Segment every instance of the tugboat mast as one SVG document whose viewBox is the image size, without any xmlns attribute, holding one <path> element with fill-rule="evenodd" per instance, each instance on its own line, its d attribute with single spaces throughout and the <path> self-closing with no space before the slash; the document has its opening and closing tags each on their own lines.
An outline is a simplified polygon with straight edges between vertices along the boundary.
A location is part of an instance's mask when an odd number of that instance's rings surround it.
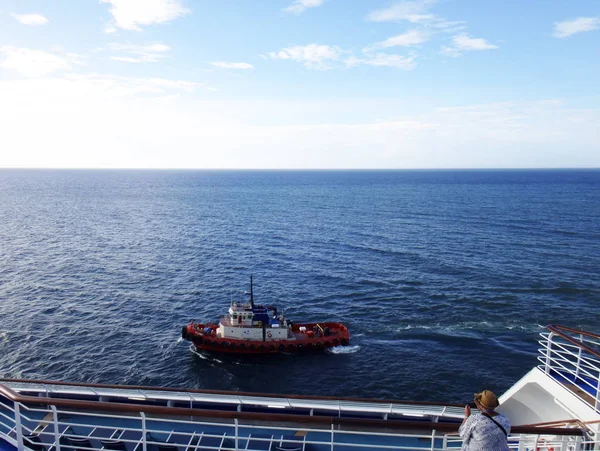
<svg viewBox="0 0 600 451">
<path fill-rule="evenodd" d="M 253 310 L 254 307 L 253 290 L 253 282 L 252 275 L 251 273 L 250 280 L 250 305 Z"/>
</svg>

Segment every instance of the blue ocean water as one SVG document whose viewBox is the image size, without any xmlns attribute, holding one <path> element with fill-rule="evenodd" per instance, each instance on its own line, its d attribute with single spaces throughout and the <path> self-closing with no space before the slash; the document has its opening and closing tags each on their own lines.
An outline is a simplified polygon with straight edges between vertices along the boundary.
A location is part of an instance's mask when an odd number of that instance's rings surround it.
<svg viewBox="0 0 600 451">
<path fill-rule="evenodd" d="M 556 323 L 599 332 L 598 303 L 600 296 L 600 170 L 440 171 L 117 171 L 0 170 L 0 376 L 11 377 L 302 394 L 457 402 L 471 401 L 473 391 L 487 388 L 501 393 L 536 364 L 537 338 L 545 324 Z M 342 321 L 350 328 L 352 346 L 345 353 L 257 358 L 235 358 L 193 354 L 188 343 L 179 341 L 181 327 L 191 320 L 217 320 L 232 300 L 243 300 L 252 273 L 256 301 L 281 307 L 295 321 Z"/>
</svg>

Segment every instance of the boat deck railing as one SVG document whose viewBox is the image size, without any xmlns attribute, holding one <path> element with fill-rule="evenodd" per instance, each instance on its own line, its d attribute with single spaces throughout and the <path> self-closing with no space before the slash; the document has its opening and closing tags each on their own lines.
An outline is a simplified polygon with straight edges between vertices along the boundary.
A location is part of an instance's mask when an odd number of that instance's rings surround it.
<svg viewBox="0 0 600 451">
<path fill-rule="evenodd" d="M 177 407 L 182 392 L 147 388 L 45 384 L 29 385 L 23 381 L 14 381 L 0 386 L 0 437 L 19 451 L 28 448 L 34 451 L 84 451 L 97 450 L 140 451 L 229 451 L 238 450 L 261 451 L 365 451 L 374 450 L 435 451 L 460 449 L 461 441 L 456 434 L 460 422 L 453 413 L 461 406 L 440 406 L 412 403 L 389 403 L 359 400 L 337 400 L 337 410 L 323 410 L 324 406 L 333 407 L 335 400 L 320 398 L 308 399 L 241 395 L 229 395 L 230 399 L 238 398 L 238 406 L 246 406 L 245 410 L 220 410 L 192 407 Z M 598 443 L 588 441 L 583 430 L 572 424 L 567 427 L 514 427 L 510 437 L 510 447 L 516 451 L 533 450 L 577 451 L 585 449 L 598 449 Z M 311 407 L 314 414 L 298 415 L 281 406 L 286 403 Z M 395 411 L 394 415 L 382 415 L 378 409 L 385 405 Z M 188 393 L 190 397 L 207 397 L 209 393 Z M 268 408 L 253 412 L 251 405 Z M 167 400 L 166 405 L 156 404 L 158 399 Z M 352 415 L 344 415 L 346 407 L 351 409 Z M 226 394 L 214 393 L 225 401 Z M 433 417 L 418 412 L 434 412 Z M 362 405 L 365 411 L 356 410 Z"/>
<path fill-rule="evenodd" d="M 540 335 L 544 338 L 538 342 L 543 346 L 539 349 L 540 355 L 537 359 L 542 363 L 538 366 L 547 375 L 568 388 L 583 401 L 600 413 L 600 335 L 576 329 L 555 325 L 547 326 L 548 331 Z"/>
<path fill-rule="evenodd" d="M 197 390 L 160 389 L 148 387 L 134 387 L 93 384 L 61 384 L 49 381 L 22 381 L 11 379 L 0 379 L 0 383 L 19 393 L 33 396 L 49 398 L 58 397 L 77 397 L 94 401 L 127 402 L 135 401 L 168 407 L 182 407 L 201 409 L 226 410 L 241 412 L 255 412 L 262 409 L 267 410 L 277 409 L 281 413 L 312 416 L 325 414 L 330 416 L 349 417 L 356 415 L 367 416 L 378 419 L 385 419 L 401 416 L 416 418 L 430 418 L 436 421 L 440 419 L 453 420 L 462 418 L 464 409 L 463 405 L 443 405 L 432 403 L 423 403 L 403 401 L 388 401 L 369 399 L 343 399 L 327 397 L 309 396 L 304 397 L 240 392 Z"/>
</svg>

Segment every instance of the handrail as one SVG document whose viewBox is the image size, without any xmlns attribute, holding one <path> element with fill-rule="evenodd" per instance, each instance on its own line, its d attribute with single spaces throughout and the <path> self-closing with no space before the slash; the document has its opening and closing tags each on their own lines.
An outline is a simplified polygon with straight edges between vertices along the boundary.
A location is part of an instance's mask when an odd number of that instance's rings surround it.
<svg viewBox="0 0 600 451">
<path fill-rule="evenodd" d="M 271 421 L 283 421 L 316 424 L 333 424 L 337 425 L 354 424 L 353 419 L 322 415 L 304 416 L 291 414 L 227 411 L 148 405 L 117 403 L 98 401 L 91 402 L 87 401 L 37 397 L 18 394 L 10 388 L 0 384 L 0 393 L 14 402 L 51 405 L 96 411 L 112 411 L 122 413 L 128 413 L 141 411 L 169 416 L 181 416 L 212 417 L 230 419 L 241 419 Z M 363 424 L 367 423 L 374 427 L 401 428 L 409 425 L 418 429 L 446 429 L 450 431 L 459 429 L 457 424 L 394 420 L 396 421 L 360 419 Z"/>
<path fill-rule="evenodd" d="M 598 334 L 591 332 L 565 326 L 553 324 L 550 324 L 546 326 L 547 329 L 555 331 L 559 331 L 562 330 L 574 333 L 585 335 L 593 338 L 600 339 L 600 334 Z"/>
<path fill-rule="evenodd" d="M 30 379 L 0 378 L 0 382 L 39 384 L 69 386 L 91 388 L 104 388 L 157 391 L 168 392 L 188 393 L 211 394 L 216 394 L 238 396 L 250 396 L 274 398 L 284 399 L 321 400 L 334 401 L 367 402 L 383 404 L 401 404 L 435 406 L 440 406 L 439 402 L 395 400 L 386 400 L 370 398 L 348 398 L 328 396 L 274 394 L 270 393 L 256 392 L 250 392 L 218 390 L 210 390 L 164 387 L 133 385 L 117 385 L 90 383 L 64 382 L 48 380 Z M 452 407 L 464 407 L 464 404 L 450 403 L 444 403 L 444 405 Z"/>
<path fill-rule="evenodd" d="M 557 325 L 549 325 L 545 328 L 550 332 L 544 332 L 540 334 L 545 340 L 538 343 L 544 348 L 538 350 L 542 355 L 537 358 L 542 363 L 539 367 L 543 372 L 560 383 L 565 383 L 569 389 L 583 402 L 593 408 L 596 412 L 600 412 L 600 360 L 600 335 L 578 329 Z"/>
<path fill-rule="evenodd" d="M 564 326 L 556 325 L 547 325 L 546 329 L 559 336 L 572 344 L 581 348 L 585 350 L 596 357 L 600 359 L 600 352 L 577 340 L 565 333 L 563 331 L 582 335 L 600 340 L 600 335 L 593 333 L 585 331 Z"/>
<path fill-rule="evenodd" d="M 160 414 L 166 416 L 216 417 L 217 418 L 273 421 L 342 426 L 356 426 L 376 428 L 401 429 L 409 428 L 416 430 L 438 431 L 448 433 L 457 432 L 459 425 L 455 423 L 437 423 L 421 421 L 365 419 L 345 418 L 322 415 L 308 416 L 302 416 L 291 414 L 223 411 L 188 408 L 155 406 L 97 401 L 91 402 L 87 401 L 37 397 L 25 395 L 20 395 L 7 386 L 0 384 L 0 394 L 15 402 L 24 404 L 28 403 L 66 407 L 95 411 L 112 411 L 122 413 L 129 412 L 140 412 Z M 584 436 L 584 430 L 577 428 L 545 428 L 522 426 L 516 426 L 512 428 L 512 433 Z"/>
</svg>

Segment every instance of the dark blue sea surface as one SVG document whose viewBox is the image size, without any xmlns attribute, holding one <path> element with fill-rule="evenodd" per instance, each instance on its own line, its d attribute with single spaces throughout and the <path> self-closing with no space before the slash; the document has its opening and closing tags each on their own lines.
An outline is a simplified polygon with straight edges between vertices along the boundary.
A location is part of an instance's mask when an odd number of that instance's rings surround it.
<svg viewBox="0 0 600 451">
<path fill-rule="evenodd" d="M 547 323 L 555 323 L 600 332 L 600 170 L 440 171 L 170 171 L 0 170 L 0 376 L 102 383 L 131 384 L 301 394 L 459 402 L 471 401 L 473 392 L 487 388 L 501 393 L 536 364 L 537 337 Z M 288 318 L 299 321 L 342 321 L 352 334 L 349 352 L 314 355 L 238 358 L 193 354 L 187 342 L 179 342 L 181 327 L 191 320 L 216 321 L 233 300 L 245 300 L 252 273 L 256 301 L 284 309 Z"/>
</svg>

